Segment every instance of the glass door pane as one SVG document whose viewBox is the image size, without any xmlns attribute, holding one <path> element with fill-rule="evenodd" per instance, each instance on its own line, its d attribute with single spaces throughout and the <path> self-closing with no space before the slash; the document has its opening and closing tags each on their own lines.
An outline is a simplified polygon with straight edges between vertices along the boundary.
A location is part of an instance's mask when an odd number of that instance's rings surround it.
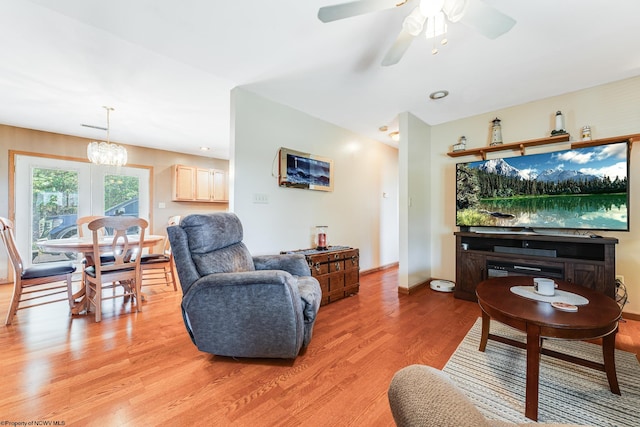
<svg viewBox="0 0 640 427">
<path fill-rule="evenodd" d="M 140 181 L 137 176 L 109 175 L 105 175 L 103 189 L 104 187 L 104 205 L 105 209 L 104 216 L 124 216 L 139 217 L 139 205 Z M 139 234 L 139 230 L 135 227 L 127 231 L 127 234 Z"/>
<path fill-rule="evenodd" d="M 73 237 L 77 235 L 76 219 L 78 212 L 78 179 L 79 175 L 77 171 L 70 170 L 33 167 L 31 176 L 32 188 L 32 204 L 31 208 L 32 216 L 31 237 L 30 241 L 31 253 L 31 259 L 34 264 L 47 262 L 76 260 L 77 255 L 73 253 L 50 254 L 39 251 L 36 242 L 41 239 L 56 239 Z"/>
</svg>

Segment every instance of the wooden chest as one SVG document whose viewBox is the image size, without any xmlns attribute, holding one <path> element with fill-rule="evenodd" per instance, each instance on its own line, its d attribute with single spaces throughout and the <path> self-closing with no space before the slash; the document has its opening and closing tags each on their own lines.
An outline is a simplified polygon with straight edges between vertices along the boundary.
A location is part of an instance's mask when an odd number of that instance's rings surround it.
<svg viewBox="0 0 640 427">
<path fill-rule="evenodd" d="M 304 254 L 309 265 L 311 275 L 319 281 L 322 291 L 322 298 L 321 305 L 325 305 L 351 295 L 357 294 L 359 290 L 359 250 L 347 247 L 339 247 L 339 249 L 332 249 L 336 247 L 329 247 L 327 251 L 308 250 L 292 251 L 286 253 L 300 253 Z"/>
</svg>

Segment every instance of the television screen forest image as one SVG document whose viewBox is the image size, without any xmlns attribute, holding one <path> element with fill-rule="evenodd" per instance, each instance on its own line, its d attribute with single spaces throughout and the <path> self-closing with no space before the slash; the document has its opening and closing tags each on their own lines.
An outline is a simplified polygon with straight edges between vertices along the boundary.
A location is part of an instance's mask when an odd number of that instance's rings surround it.
<svg viewBox="0 0 640 427">
<path fill-rule="evenodd" d="M 547 153 L 458 164 L 456 168 L 456 226 L 482 226 L 536 228 L 559 228 L 605 230 L 628 230 L 628 153 L 627 142 Z"/>
</svg>

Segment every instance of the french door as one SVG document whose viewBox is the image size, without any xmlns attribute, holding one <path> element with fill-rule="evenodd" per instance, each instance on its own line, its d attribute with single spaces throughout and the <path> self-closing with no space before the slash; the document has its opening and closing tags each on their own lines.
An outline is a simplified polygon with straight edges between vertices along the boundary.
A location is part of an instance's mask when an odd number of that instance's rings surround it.
<svg viewBox="0 0 640 427">
<path fill-rule="evenodd" d="M 90 215 L 120 215 L 135 216 L 149 219 L 149 184 L 150 170 L 145 168 L 102 166 L 84 162 L 26 155 L 15 155 L 15 229 L 18 248 L 24 261 L 27 265 L 51 262 L 74 260 L 78 257 L 74 254 L 53 254 L 40 251 L 37 245 L 37 240 L 74 237 L 77 233 L 75 222 L 78 217 Z"/>
</svg>

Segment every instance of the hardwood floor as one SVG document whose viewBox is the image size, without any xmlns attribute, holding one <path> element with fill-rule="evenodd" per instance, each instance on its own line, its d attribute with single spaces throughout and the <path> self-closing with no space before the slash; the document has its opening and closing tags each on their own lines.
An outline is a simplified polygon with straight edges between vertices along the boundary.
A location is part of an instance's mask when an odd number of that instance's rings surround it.
<svg viewBox="0 0 640 427">
<path fill-rule="evenodd" d="M 92 316 L 69 317 L 64 302 L 19 311 L 12 326 L 0 328 L 2 386 L 0 390 L 0 418 L 4 421 L 64 421 L 64 425 L 159 425 L 316 426 L 393 426 L 386 394 L 391 377 L 399 368 L 416 363 L 442 368 L 481 312 L 475 303 L 454 299 L 452 295 L 421 289 L 410 295 L 397 294 L 397 269 L 390 269 L 363 276 L 359 295 L 321 307 L 310 346 L 296 360 L 237 360 L 200 353 L 191 342 L 183 325 L 180 310 L 181 294 L 161 285 L 146 287 L 147 298 L 142 313 L 131 312 L 131 305 L 119 299 L 104 302 L 102 323 L 95 324 Z M 640 350 L 640 321 L 621 322 L 617 346 L 637 354 Z M 0 314 L 6 314 L 11 286 L 0 286 Z"/>
</svg>

